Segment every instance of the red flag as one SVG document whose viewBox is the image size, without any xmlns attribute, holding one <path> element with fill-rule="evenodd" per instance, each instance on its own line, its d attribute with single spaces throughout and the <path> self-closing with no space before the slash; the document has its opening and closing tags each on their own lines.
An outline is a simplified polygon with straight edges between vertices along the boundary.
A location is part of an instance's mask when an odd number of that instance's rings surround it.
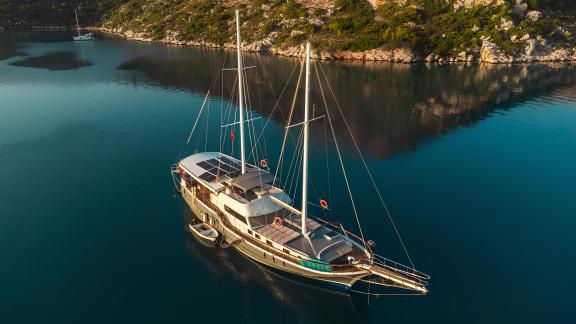
<svg viewBox="0 0 576 324">
<path fill-rule="evenodd" d="M 234 142 L 234 129 L 231 129 L 231 132 L 230 137 L 232 142 Z"/>
</svg>

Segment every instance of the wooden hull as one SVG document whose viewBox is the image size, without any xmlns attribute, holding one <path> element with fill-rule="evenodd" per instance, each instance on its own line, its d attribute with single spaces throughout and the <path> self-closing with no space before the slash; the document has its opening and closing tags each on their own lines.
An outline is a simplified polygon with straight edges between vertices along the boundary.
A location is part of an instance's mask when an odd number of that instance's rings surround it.
<svg viewBox="0 0 576 324">
<path fill-rule="evenodd" d="M 355 271 L 338 272 L 334 271 L 329 272 L 316 270 L 307 268 L 297 263 L 277 255 L 273 255 L 268 251 L 260 247 L 257 243 L 252 241 L 247 237 L 233 230 L 220 222 L 216 212 L 196 198 L 190 190 L 183 189 L 182 193 L 185 201 L 197 217 L 202 221 L 209 223 L 213 228 L 217 230 L 225 243 L 234 248 L 245 256 L 255 261 L 272 270 L 283 273 L 295 278 L 301 278 L 307 281 L 311 280 L 323 286 L 346 291 L 360 279 L 370 274 L 370 272 L 362 269 Z"/>
</svg>

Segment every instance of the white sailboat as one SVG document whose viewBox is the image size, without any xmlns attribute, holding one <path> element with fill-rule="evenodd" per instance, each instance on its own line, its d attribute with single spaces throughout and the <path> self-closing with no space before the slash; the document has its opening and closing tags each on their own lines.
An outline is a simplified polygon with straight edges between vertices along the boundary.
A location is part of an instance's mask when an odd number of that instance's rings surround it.
<svg viewBox="0 0 576 324">
<path fill-rule="evenodd" d="M 78 18 L 77 11 L 75 8 L 76 27 L 78 35 L 73 37 L 74 41 L 90 41 L 95 39 L 93 33 L 82 34 Z"/>
<path fill-rule="evenodd" d="M 306 43 L 304 121 L 287 126 L 285 131 L 298 126 L 302 126 L 301 202 L 300 207 L 294 206 L 292 197 L 276 184 L 276 176 L 266 170 L 263 162 L 259 167 L 246 162 L 245 124 L 249 121 L 245 119 L 244 96 L 244 70 L 240 44 L 240 14 L 236 10 L 236 19 L 238 111 L 239 121 L 234 123 L 240 127 L 240 150 L 238 159 L 220 152 L 199 152 L 182 159 L 171 168 L 175 181 L 186 203 L 200 220 L 212 226 L 220 235 L 225 245 L 233 247 L 246 256 L 270 268 L 299 277 L 310 279 L 320 283 L 326 283 L 347 291 L 359 281 L 375 286 L 400 288 L 419 294 L 426 294 L 429 276 L 410 267 L 402 265 L 375 254 L 369 241 L 346 230 L 342 225 L 332 223 L 311 215 L 308 210 L 309 158 L 309 124 L 317 118 L 310 118 L 310 44 Z M 199 116 L 188 141 L 194 132 Z M 326 201 L 319 203 L 326 208 Z"/>
</svg>

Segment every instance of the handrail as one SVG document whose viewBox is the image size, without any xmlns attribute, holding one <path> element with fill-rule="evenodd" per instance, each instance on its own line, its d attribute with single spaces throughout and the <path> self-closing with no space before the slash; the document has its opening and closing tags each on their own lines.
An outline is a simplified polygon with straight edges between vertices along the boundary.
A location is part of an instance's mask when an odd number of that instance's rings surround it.
<svg viewBox="0 0 576 324">
<path fill-rule="evenodd" d="M 374 254 L 373 262 L 378 265 L 389 269 L 395 271 L 397 271 L 412 277 L 417 278 L 424 280 L 429 280 L 430 276 L 413 268 L 407 266 L 379 255 Z"/>
<path fill-rule="evenodd" d="M 262 242 L 251 237 L 241 232 L 229 223 L 228 220 L 221 216 L 222 213 L 217 206 L 212 203 L 207 197 L 199 192 L 197 192 L 196 198 L 210 208 L 213 209 L 219 219 L 226 227 L 228 229 L 234 232 L 238 235 L 250 241 L 259 245 L 259 247 L 265 250 L 272 255 L 273 255 L 285 258 L 297 264 L 299 260 L 305 260 L 305 261 L 319 265 L 325 265 L 324 263 L 320 263 L 310 259 L 304 259 L 298 258 L 286 253 L 283 251 L 275 248 L 271 248 Z M 328 264 L 332 267 L 336 267 L 338 270 L 343 271 L 347 270 L 356 271 L 359 269 L 351 264 Z"/>
<path fill-rule="evenodd" d="M 371 247 L 366 241 L 355 234 L 347 230 L 340 226 L 337 226 L 336 223 L 329 222 L 317 217 L 313 217 L 314 219 L 330 226 L 338 230 L 343 232 L 357 241 L 357 243 L 361 243 L 367 250 L 371 258 L 374 254 L 373 251 Z"/>
<path fill-rule="evenodd" d="M 282 258 L 297 265 L 312 269 L 333 273 L 341 273 L 356 272 L 364 270 L 383 278 L 391 278 L 382 274 L 375 268 L 379 266 L 382 270 L 394 273 L 399 277 L 392 280 L 400 284 L 397 287 L 426 292 L 427 282 L 422 279 L 429 278 L 429 276 L 400 264 L 377 255 L 372 255 L 371 263 L 349 264 L 338 264 L 322 263 L 312 259 L 308 259 L 298 258 L 279 249 L 270 246 L 242 232 L 238 229 L 230 224 L 222 212 L 215 204 L 210 201 L 210 192 L 204 193 L 198 190 L 196 195 L 196 199 L 214 212 L 224 228 L 233 232 L 245 241 L 253 243 L 272 256 Z M 408 270 L 414 271 L 415 273 L 406 272 L 402 267 Z M 356 239 L 363 241 L 362 239 L 350 233 Z M 393 265 L 385 265 L 386 261 Z M 376 258 L 376 263 L 373 262 Z"/>
</svg>

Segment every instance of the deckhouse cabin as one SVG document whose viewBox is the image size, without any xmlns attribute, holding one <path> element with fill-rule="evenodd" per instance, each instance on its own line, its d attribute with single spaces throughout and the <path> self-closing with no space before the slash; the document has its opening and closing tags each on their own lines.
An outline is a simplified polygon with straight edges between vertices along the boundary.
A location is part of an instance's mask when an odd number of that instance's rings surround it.
<svg viewBox="0 0 576 324">
<path fill-rule="evenodd" d="M 310 258 L 329 263 L 333 262 L 344 263 L 360 259 L 365 256 L 362 249 L 340 234 L 335 232 L 311 218 L 307 219 L 308 238 L 301 234 L 301 217 L 297 212 L 289 210 L 281 205 L 291 205 L 291 198 L 282 190 L 273 186 L 274 176 L 268 172 L 252 165 L 246 165 L 246 173 L 242 174 L 240 162 L 234 158 L 218 152 L 205 152 L 192 155 L 182 160 L 180 166 L 183 172 L 184 186 L 189 189 L 194 188 L 201 197 L 204 190 L 204 195 L 210 202 L 215 204 L 238 229 L 260 241 L 285 252 L 303 258 Z M 275 202 L 271 197 L 283 203 Z M 277 219 L 281 220 L 280 224 Z"/>
</svg>

